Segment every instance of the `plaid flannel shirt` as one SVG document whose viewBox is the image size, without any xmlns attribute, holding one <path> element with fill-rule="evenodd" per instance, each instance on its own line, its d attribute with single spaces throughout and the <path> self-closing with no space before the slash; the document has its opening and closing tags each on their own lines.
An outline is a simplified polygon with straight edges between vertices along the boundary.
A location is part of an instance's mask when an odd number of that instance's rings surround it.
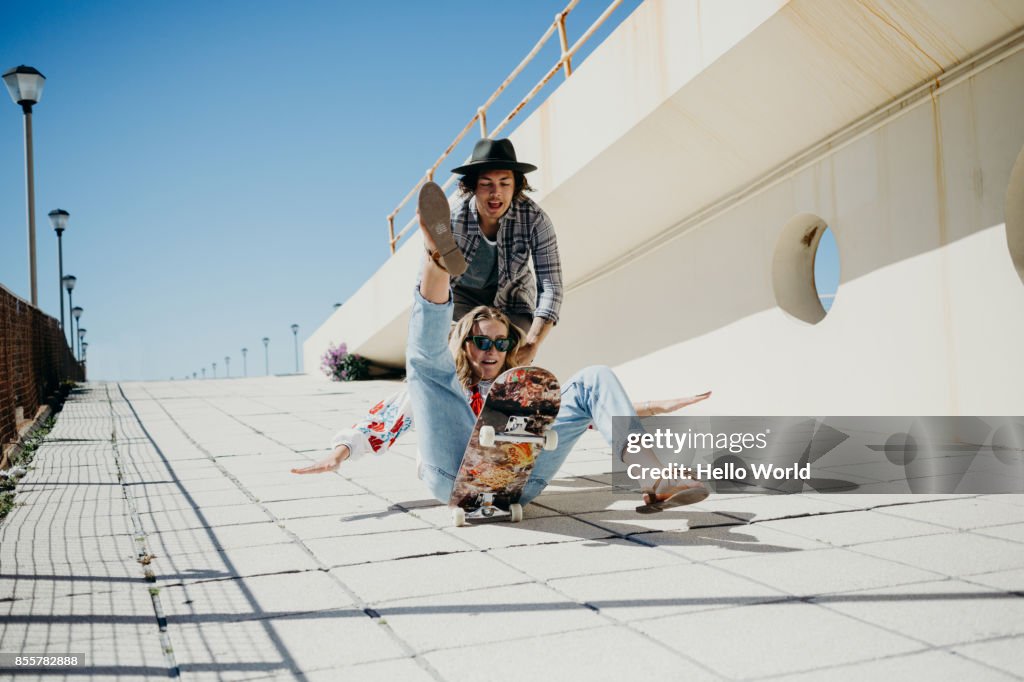
<svg viewBox="0 0 1024 682">
<path fill-rule="evenodd" d="M 554 228 L 546 213 L 532 200 L 525 196 L 514 202 L 499 222 L 498 241 L 498 291 L 493 305 L 504 311 L 541 317 L 554 323 L 558 322 L 563 293 L 560 258 Z M 476 199 L 474 195 L 466 195 L 452 208 L 451 227 L 457 243 L 468 262 L 473 259 L 481 239 Z M 458 284 L 461 278 L 454 279 L 454 284 Z"/>
</svg>

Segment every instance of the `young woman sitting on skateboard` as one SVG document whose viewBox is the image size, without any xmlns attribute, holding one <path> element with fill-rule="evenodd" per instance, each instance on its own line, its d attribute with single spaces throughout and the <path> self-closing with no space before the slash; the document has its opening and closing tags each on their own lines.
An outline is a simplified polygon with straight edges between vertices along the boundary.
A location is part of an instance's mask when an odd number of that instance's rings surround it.
<svg viewBox="0 0 1024 682">
<path fill-rule="evenodd" d="M 418 474 L 438 501 L 447 502 L 484 397 L 494 379 L 512 364 L 521 334 L 498 309 L 477 308 L 461 320 L 449 338 L 453 309 L 450 275 L 436 246 L 434 236 L 450 239 L 450 234 L 439 235 L 427 226 L 448 225 L 447 203 L 435 200 L 441 189 L 429 182 L 420 194 L 420 220 L 427 252 L 419 285 L 415 290 L 406 353 L 409 398 L 404 405 L 392 405 L 393 426 L 379 435 L 392 440 L 407 428 L 410 414 L 415 413 L 420 439 Z M 621 384 L 608 366 L 594 366 L 583 369 L 561 385 L 561 408 L 552 427 L 558 434 L 558 446 L 539 457 L 519 501 L 524 506 L 539 494 L 554 477 L 578 439 L 593 424 L 611 446 L 629 463 L 639 462 L 645 470 L 663 466 L 651 449 L 634 455 L 626 454 L 625 443 L 613 443 L 612 416 L 634 416 L 638 414 Z M 638 512 L 649 513 L 706 499 L 708 492 L 699 480 L 645 480 L 644 504 L 636 508 Z M 311 473 L 328 470 L 329 459 L 293 473 Z M 707 394 L 690 401 L 705 399 Z"/>
</svg>

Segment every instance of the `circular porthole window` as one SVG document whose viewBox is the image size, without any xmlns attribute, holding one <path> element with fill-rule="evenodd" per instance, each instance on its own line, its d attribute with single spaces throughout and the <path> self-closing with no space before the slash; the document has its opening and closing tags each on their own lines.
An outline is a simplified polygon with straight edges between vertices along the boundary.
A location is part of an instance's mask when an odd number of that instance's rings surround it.
<svg viewBox="0 0 1024 682">
<path fill-rule="evenodd" d="M 779 307 L 789 314 L 806 323 L 815 324 L 822 320 L 833 305 L 840 279 L 838 246 L 832 232 L 825 221 L 817 215 L 803 212 L 790 220 L 783 229 L 776 246 L 773 263 L 773 290 Z"/>
<path fill-rule="evenodd" d="M 1024 283 L 1024 149 L 1022 149 L 1011 172 L 1007 193 L 1005 211 L 1005 227 L 1008 246 L 1012 261 L 1019 277 Z"/>
</svg>

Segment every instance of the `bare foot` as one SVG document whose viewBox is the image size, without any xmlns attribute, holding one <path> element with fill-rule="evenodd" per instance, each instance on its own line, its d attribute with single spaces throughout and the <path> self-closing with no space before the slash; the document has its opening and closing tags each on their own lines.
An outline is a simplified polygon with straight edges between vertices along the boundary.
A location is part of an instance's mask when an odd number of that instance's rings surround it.
<svg viewBox="0 0 1024 682">
<path fill-rule="evenodd" d="M 713 392 L 709 391 L 704 393 L 692 396 L 670 399 L 649 401 L 645 401 L 639 404 L 637 408 L 638 415 L 643 417 L 652 416 L 674 412 L 683 408 L 700 402 L 709 398 Z"/>
<path fill-rule="evenodd" d="M 317 463 L 309 465 L 305 467 L 291 469 L 291 473 L 296 474 L 315 474 L 332 472 L 338 469 L 341 463 L 349 457 L 350 453 L 349 448 L 344 445 L 340 445 L 326 457 Z"/>
</svg>

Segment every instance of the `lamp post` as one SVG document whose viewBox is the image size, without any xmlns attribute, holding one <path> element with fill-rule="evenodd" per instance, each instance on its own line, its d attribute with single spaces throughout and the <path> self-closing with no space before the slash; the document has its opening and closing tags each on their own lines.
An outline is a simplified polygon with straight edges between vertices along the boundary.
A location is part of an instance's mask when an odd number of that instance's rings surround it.
<svg viewBox="0 0 1024 682">
<path fill-rule="evenodd" d="M 69 309 L 73 304 L 72 292 L 75 287 L 77 279 L 74 275 L 66 275 L 62 277 L 62 282 L 66 291 L 67 291 L 68 295 Z M 73 332 L 70 336 L 70 342 L 69 342 L 73 352 L 74 352 L 75 342 Z"/>
<path fill-rule="evenodd" d="M 202 369 L 201 367 L 202 378 L 205 379 L 206 377 L 206 370 L 204 366 Z"/>
<path fill-rule="evenodd" d="M 73 320 L 72 326 L 76 328 L 80 325 L 80 318 L 83 312 L 83 308 L 79 306 L 75 306 L 70 310 Z M 72 352 L 74 352 L 73 344 L 72 342 Z M 76 334 L 71 337 L 76 339 Z"/>
<path fill-rule="evenodd" d="M 299 328 L 299 324 L 292 324 L 290 328 L 293 333 L 294 340 L 295 344 L 295 372 L 298 373 L 299 371 L 299 359 L 297 341 L 297 332 Z"/>
<path fill-rule="evenodd" d="M 262 342 L 265 348 L 265 372 L 268 377 L 269 375 L 269 355 L 268 351 L 269 341 L 270 341 L 269 337 L 263 337 Z"/>
<path fill-rule="evenodd" d="M 241 348 L 241 352 L 243 359 L 243 376 L 247 378 L 247 363 L 246 358 L 247 352 L 247 348 Z"/>
<path fill-rule="evenodd" d="M 80 362 L 83 359 L 81 350 L 85 335 L 87 330 L 83 328 L 79 327 L 77 331 L 77 335 L 79 344 L 79 351 L 78 358 Z"/>
<path fill-rule="evenodd" d="M 215 378 L 217 377 L 216 372 L 217 364 L 215 361 L 212 365 L 213 377 Z"/>
<path fill-rule="evenodd" d="M 48 214 L 58 238 L 59 270 L 59 283 L 60 315 L 61 329 L 65 330 L 64 303 L 63 276 L 62 241 L 62 233 L 66 229 L 69 216 L 68 212 L 62 209 L 57 209 L 52 211 Z"/>
<path fill-rule="evenodd" d="M 82 356 L 81 361 L 84 364 L 86 361 L 86 354 L 89 343 L 83 341 L 81 344 L 81 352 Z"/>
<path fill-rule="evenodd" d="M 230 357 L 226 355 L 224 359 L 225 361 L 226 377 L 230 379 Z"/>
<path fill-rule="evenodd" d="M 33 306 L 38 307 L 36 264 L 34 185 L 32 133 L 32 107 L 41 99 L 45 78 L 38 70 L 28 66 L 20 65 L 5 72 L 2 77 L 14 102 L 22 107 L 24 118 L 28 232 L 28 246 L 31 300 Z"/>
</svg>

